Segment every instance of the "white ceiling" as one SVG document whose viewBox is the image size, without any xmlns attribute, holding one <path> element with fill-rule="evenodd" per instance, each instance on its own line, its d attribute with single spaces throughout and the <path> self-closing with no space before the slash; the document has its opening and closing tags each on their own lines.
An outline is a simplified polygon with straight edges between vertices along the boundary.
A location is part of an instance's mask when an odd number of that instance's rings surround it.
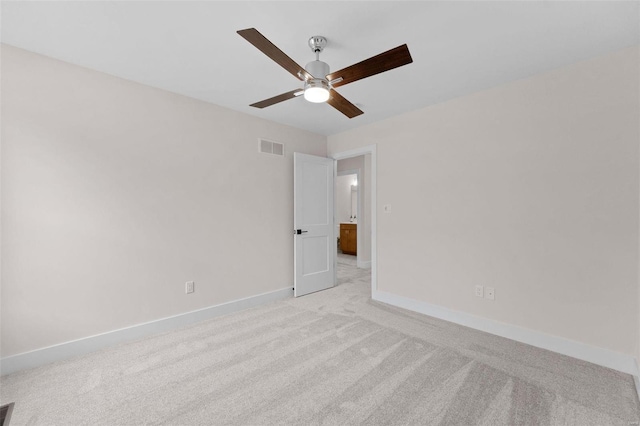
<svg viewBox="0 0 640 426">
<path fill-rule="evenodd" d="M 328 135 L 518 79 L 640 43 L 640 2 L 590 2 L 483 2 L 381 2 L 377 1 L 333 2 L 185 2 L 181 1 L 101 2 L 19 2 L 2 2 L 2 42 L 69 62 L 285 124 Z M 326 104 L 312 104 L 297 98 L 260 110 L 247 105 L 299 87 L 299 81 L 238 35 L 235 31 L 253 26 L 302 66 L 315 59 L 306 42 L 311 35 L 324 35 L 330 42 L 320 58 L 337 70 L 407 42 L 414 61 L 409 65 L 341 87 L 337 90 L 366 113 L 351 120 Z"/>
</svg>

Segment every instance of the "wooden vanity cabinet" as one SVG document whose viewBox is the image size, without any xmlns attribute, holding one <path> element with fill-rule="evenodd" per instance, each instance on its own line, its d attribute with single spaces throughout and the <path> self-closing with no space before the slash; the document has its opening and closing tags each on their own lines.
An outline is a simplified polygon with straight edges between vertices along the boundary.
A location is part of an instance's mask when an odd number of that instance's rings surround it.
<svg viewBox="0 0 640 426">
<path fill-rule="evenodd" d="M 346 254 L 357 255 L 357 224 L 353 223 L 340 223 L 340 247 L 342 252 Z"/>
</svg>

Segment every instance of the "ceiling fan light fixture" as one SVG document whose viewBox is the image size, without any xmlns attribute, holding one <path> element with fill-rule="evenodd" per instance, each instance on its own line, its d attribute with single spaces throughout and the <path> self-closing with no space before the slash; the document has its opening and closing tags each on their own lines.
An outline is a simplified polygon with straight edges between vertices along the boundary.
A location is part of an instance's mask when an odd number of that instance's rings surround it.
<svg viewBox="0 0 640 426">
<path fill-rule="evenodd" d="M 305 81 L 304 93 L 304 97 L 307 101 L 315 103 L 321 103 L 325 102 L 329 99 L 330 95 L 329 89 L 329 85 L 327 81 L 322 79 L 312 79 L 306 82 Z"/>
<path fill-rule="evenodd" d="M 328 102 L 328 104 L 349 118 L 353 118 L 363 114 L 362 110 L 350 102 L 333 88 L 360 80 L 414 62 L 406 44 L 391 49 L 333 73 L 329 74 L 329 65 L 319 59 L 320 54 L 327 45 L 327 40 L 322 36 L 314 36 L 309 39 L 308 44 L 317 59 L 309 63 L 304 69 L 254 28 L 247 28 L 236 32 L 279 65 L 298 79 L 305 82 L 302 90 L 293 90 L 250 105 L 257 108 L 262 108 L 303 95 L 307 101 L 318 103 Z"/>
</svg>

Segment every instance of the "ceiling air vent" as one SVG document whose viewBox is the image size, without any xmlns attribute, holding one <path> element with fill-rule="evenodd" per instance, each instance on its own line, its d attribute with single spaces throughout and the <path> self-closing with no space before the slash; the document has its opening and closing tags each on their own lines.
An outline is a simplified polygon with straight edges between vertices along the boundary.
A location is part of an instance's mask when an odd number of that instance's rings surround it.
<svg viewBox="0 0 640 426">
<path fill-rule="evenodd" d="M 271 154 L 280 156 L 284 156 L 284 144 L 275 142 L 264 139 L 259 139 L 259 151 L 263 153 Z"/>
</svg>

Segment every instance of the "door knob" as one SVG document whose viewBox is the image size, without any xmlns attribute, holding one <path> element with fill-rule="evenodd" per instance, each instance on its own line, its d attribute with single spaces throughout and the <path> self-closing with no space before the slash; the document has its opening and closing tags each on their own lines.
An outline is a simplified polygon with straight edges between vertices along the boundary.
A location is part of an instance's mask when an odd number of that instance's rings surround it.
<svg viewBox="0 0 640 426">
<path fill-rule="evenodd" d="M 309 231 L 304 231 L 300 229 L 296 230 L 294 230 L 294 234 L 299 234 L 306 233 Z"/>
</svg>

